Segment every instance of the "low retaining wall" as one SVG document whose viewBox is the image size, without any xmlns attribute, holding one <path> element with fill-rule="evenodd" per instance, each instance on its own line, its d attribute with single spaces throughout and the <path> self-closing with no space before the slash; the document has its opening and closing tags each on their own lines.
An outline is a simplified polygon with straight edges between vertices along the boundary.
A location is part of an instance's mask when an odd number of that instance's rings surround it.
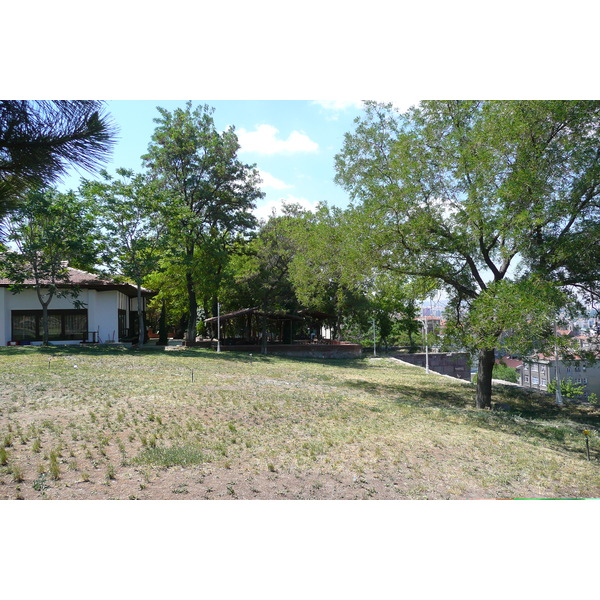
<svg viewBox="0 0 600 600">
<path fill-rule="evenodd" d="M 428 353 L 429 369 L 440 374 L 447 375 L 467 381 L 471 379 L 467 353 Z M 422 367 L 426 367 L 426 353 L 416 353 L 412 354 L 404 353 L 395 353 L 390 356 L 408 363 Z"/>
<path fill-rule="evenodd" d="M 267 355 L 291 356 L 296 357 L 321 358 L 356 358 L 361 356 L 362 349 L 360 344 L 341 343 L 339 344 L 279 344 L 267 345 Z M 260 354 L 262 349 L 260 345 L 221 345 L 221 351 L 228 351 L 249 352 L 257 355 Z M 211 346 L 216 349 L 216 342 Z"/>
</svg>

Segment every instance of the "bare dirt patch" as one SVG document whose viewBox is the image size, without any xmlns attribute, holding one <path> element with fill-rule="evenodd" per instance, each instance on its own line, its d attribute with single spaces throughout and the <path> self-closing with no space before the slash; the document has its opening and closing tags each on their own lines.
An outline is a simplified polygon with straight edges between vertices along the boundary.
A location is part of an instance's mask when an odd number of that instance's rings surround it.
<svg viewBox="0 0 600 600">
<path fill-rule="evenodd" d="M 162 353 L 8 349 L 0 352 L 0 499 L 244 499 L 424 499 L 600 496 L 600 470 L 592 437 L 593 461 L 586 461 L 580 429 L 597 429 L 598 413 L 592 408 L 568 408 L 558 415 L 541 398 L 523 398 L 518 390 L 497 391 L 508 410 L 486 413 L 470 408 L 472 387 L 385 360 L 325 361 L 265 357 L 225 356 L 202 350 Z"/>
</svg>

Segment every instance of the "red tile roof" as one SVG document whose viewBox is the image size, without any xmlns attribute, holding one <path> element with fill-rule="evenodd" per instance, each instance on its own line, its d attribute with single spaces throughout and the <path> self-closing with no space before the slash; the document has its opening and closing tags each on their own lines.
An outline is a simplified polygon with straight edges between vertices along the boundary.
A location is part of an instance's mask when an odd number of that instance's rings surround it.
<svg viewBox="0 0 600 600">
<path fill-rule="evenodd" d="M 110 290 L 117 290 L 131 297 L 137 295 L 137 290 L 135 285 L 128 283 L 119 283 L 110 278 L 101 276 L 81 270 L 68 267 L 67 269 L 70 281 L 59 283 L 57 287 L 76 286 L 83 288 L 109 291 Z M 6 278 L 0 278 L 0 287 L 8 287 L 14 283 Z M 155 295 L 154 292 L 142 287 L 142 295 L 147 296 Z M 22 283 L 25 285 L 35 285 L 34 279 L 27 279 Z"/>
<path fill-rule="evenodd" d="M 507 367 L 516 368 L 523 365 L 523 360 L 513 359 L 507 356 L 496 360 L 496 364 L 503 364 L 507 366 Z"/>
</svg>

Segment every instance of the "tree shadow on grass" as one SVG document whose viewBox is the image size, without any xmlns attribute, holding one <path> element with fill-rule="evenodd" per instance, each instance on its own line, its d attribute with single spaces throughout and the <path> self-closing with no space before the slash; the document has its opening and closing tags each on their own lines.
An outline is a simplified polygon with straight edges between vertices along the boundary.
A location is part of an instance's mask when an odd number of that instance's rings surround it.
<svg viewBox="0 0 600 600">
<path fill-rule="evenodd" d="M 164 361 L 179 358 L 188 358 L 198 360 L 221 361 L 219 362 L 269 363 L 286 357 L 278 357 L 274 355 L 252 354 L 244 352 L 227 351 L 218 353 L 213 350 L 203 348 L 162 346 L 147 346 L 141 347 L 108 345 L 99 344 L 95 345 L 63 345 L 0 347 L 0 356 L 17 356 L 26 353 L 37 353 L 47 356 L 139 356 L 160 356 Z"/>
<path fill-rule="evenodd" d="M 426 412 L 435 408 L 435 419 L 446 416 L 450 419 L 459 418 L 461 422 L 483 429 L 498 431 L 524 438 L 536 438 L 542 440 L 545 445 L 583 457 L 585 453 L 582 430 L 587 429 L 600 430 L 600 410 L 593 406 L 566 402 L 560 408 L 547 396 L 519 388 L 500 386 L 494 389 L 493 410 L 483 410 L 475 408 L 475 385 L 463 384 L 462 389 L 449 383 L 448 389 L 440 389 L 440 382 L 428 384 L 420 381 L 418 387 L 407 384 L 382 384 L 358 379 L 339 383 L 343 387 L 380 396 L 396 406 L 408 406 Z"/>
<path fill-rule="evenodd" d="M 251 353 L 240 351 L 223 351 L 218 353 L 214 350 L 204 348 L 165 346 L 146 346 L 140 347 L 96 344 L 98 345 L 63 345 L 0 347 L 0 356 L 12 356 L 24 353 L 39 353 L 43 355 L 62 356 L 122 356 L 126 355 L 145 356 L 154 356 L 158 355 L 167 360 L 181 357 L 206 360 L 216 360 L 230 362 L 246 362 L 269 363 L 277 361 L 288 361 L 303 364 L 320 364 L 324 366 L 347 369 L 366 369 L 368 365 L 364 360 L 358 357 L 353 359 L 341 358 L 317 358 L 282 356 L 271 354 Z"/>
<path fill-rule="evenodd" d="M 470 398 L 473 392 L 471 388 L 466 386 L 464 390 L 447 389 L 443 391 L 439 389 L 439 385 L 428 385 L 421 382 L 418 387 L 407 384 L 387 384 L 357 379 L 340 382 L 340 386 L 349 388 L 358 391 L 362 391 L 387 397 L 397 404 L 404 404 L 419 405 L 425 407 L 466 408 L 475 401 Z"/>
<path fill-rule="evenodd" d="M 279 358 L 302 364 L 313 365 L 321 365 L 325 367 L 330 367 L 344 369 L 364 370 L 368 368 L 368 364 L 362 357 L 352 358 L 316 358 L 304 357 L 282 356 L 277 358 Z"/>
</svg>

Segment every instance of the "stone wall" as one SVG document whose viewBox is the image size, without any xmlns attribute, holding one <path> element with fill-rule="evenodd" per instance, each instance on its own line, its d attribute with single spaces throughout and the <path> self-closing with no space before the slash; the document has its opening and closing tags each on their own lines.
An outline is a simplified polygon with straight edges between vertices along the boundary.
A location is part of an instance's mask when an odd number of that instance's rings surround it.
<svg viewBox="0 0 600 600">
<path fill-rule="evenodd" d="M 468 353 L 429 353 L 429 369 L 435 372 L 469 381 L 471 380 L 470 370 L 468 362 Z M 426 353 L 416 353 L 412 354 L 404 353 L 394 353 L 393 357 L 411 364 L 423 367 L 426 367 Z"/>
<path fill-rule="evenodd" d="M 362 348 L 360 344 L 340 343 L 334 344 L 271 344 L 267 345 L 267 355 L 274 355 L 296 357 L 321 358 L 356 358 L 361 356 Z M 257 345 L 230 345 L 232 346 L 221 345 L 221 351 L 228 351 L 249 352 L 257 355 L 261 353 L 261 346 Z M 211 346 L 216 349 L 216 342 Z"/>
</svg>

